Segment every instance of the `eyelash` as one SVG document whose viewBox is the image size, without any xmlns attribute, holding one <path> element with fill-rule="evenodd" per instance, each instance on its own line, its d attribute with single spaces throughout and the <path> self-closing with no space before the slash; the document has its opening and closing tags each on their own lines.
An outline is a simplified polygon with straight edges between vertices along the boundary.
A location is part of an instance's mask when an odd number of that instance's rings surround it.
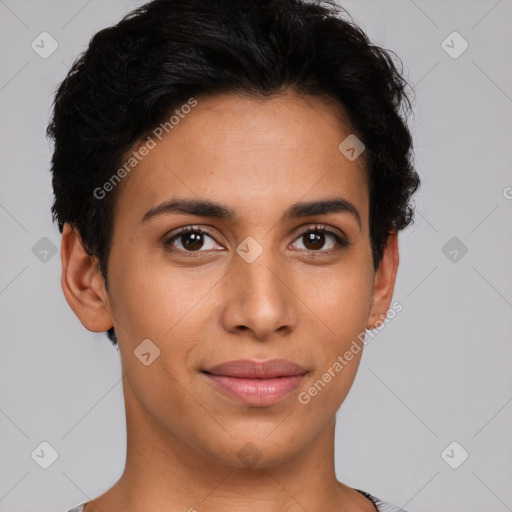
<svg viewBox="0 0 512 512">
<path fill-rule="evenodd" d="M 298 235 L 296 239 L 310 233 L 321 234 L 326 233 L 330 235 L 335 239 L 339 246 L 335 248 L 327 250 L 312 250 L 304 249 L 313 256 L 320 254 L 328 256 L 343 248 L 347 248 L 350 244 L 348 240 L 342 237 L 332 230 L 325 226 L 314 225 L 316 226 L 307 229 Z M 188 226 L 181 229 L 170 237 L 164 240 L 164 246 L 171 252 L 185 254 L 188 256 L 194 257 L 196 253 L 206 252 L 204 251 L 185 251 L 181 249 L 176 249 L 172 247 L 172 243 L 181 236 L 188 233 L 199 233 L 206 235 L 215 240 L 214 236 L 208 231 L 198 227 Z"/>
</svg>

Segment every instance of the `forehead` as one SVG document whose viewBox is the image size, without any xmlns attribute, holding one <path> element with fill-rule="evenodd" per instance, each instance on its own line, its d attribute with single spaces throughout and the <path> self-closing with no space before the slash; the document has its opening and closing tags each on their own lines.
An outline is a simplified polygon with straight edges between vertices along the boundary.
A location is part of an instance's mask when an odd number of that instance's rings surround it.
<svg viewBox="0 0 512 512">
<path fill-rule="evenodd" d="M 181 116 L 174 116 L 172 127 L 149 135 L 151 143 L 145 138 L 131 150 L 136 151 L 145 145 L 152 147 L 140 160 L 123 183 L 116 210 L 124 215 L 138 214 L 173 196 L 207 199 L 253 210 L 253 215 L 264 207 L 268 210 L 301 200 L 313 200 L 337 193 L 349 196 L 351 201 L 358 203 L 363 219 L 367 205 L 367 180 L 363 157 L 350 161 L 338 149 L 339 144 L 352 133 L 346 112 L 340 104 L 321 98 L 288 93 L 283 95 L 263 98 L 234 95 L 222 95 L 196 99 L 194 108 L 178 110 Z"/>
</svg>

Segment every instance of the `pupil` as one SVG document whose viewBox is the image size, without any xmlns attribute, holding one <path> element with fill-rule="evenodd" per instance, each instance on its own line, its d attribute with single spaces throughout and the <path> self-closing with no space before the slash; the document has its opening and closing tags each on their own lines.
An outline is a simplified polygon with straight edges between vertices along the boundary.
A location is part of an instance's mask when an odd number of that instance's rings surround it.
<svg viewBox="0 0 512 512">
<path fill-rule="evenodd" d="M 187 249 L 192 249 L 192 250 L 200 248 L 203 244 L 202 235 L 201 233 L 190 233 L 182 236 L 182 245 Z M 183 242 L 184 237 L 186 241 L 187 240 L 191 240 L 192 238 L 192 244 L 187 241 L 184 244 Z"/>
<path fill-rule="evenodd" d="M 313 249 L 315 249 L 319 248 L 318 245 L 322 248 L 323 242 L 322 237 L 325 236 L 321 233 L 309 233 L 305 236 L 307 237 L 306 247 L 311 248 L 307 246 L 310 244 L 314 245 Z"/>
</svg>

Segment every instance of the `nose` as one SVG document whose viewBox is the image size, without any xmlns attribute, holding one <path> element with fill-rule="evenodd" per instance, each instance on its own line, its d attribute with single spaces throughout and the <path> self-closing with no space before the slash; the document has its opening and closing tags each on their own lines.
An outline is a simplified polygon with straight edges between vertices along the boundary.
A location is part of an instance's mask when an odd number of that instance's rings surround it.
<svg viewBox="0 0 512 512">
<path fill-rule="evenodd" d="M 297 304 L 298 298 L 293 291 L 294 286 L 290 279 L 290 272 L 286 270 L 284 263 L 278 262 L 278 258 L 273 257 L 270 250 L 266 250 L 254 261 L 250 263 L 237 256 L 232 270 L 226 278 L 224 301 L 221 317 L 221 321 L 225 330 L 231 333 L 239 334 L 244 333 L 258 340 L 265 340 L 274 335 L 282 334 L 288 334 L 294 330 L 297 322 Z"/>
</svg>

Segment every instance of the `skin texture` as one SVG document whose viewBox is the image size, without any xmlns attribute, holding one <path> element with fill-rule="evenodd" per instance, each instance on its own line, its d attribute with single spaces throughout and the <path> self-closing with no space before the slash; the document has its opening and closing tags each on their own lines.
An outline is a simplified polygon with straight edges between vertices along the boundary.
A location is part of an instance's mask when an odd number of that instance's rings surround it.
<svg viewBox="0 0 512 512">
<path fill-rule="evenodd" d="M 149 152 L 120 185 L 108 271 L 108 294 L 95 261 L 85 254 L 79 238 L 67 224 L 62 237 L 62 286 L 68 303 L 86 328 L 97 333 L 115 326 L 123 367 L 128 441 L 126 466 L 122 477 L 110 490 L 88 504 L 84 512 L 107 511 L 297 511 L 375 511 L 372 502 L 337 480 L 334 469 L 334 441 L 335 415 L 354 381 L 362 350 L 307 404 L 300 403 L 296 396 L 318 380 L 365 328 L 372 328 L 390 307 L 399 259 L 396 231 L 391 234 L 381 265 L 373 272 L 369 234 L 369 198 L 362 157 L 350 162 L 337 147 L 351 132 L 347 123 L 341 124 L 342 108 L 319 98 L 301 97 L 289 92 L 263 100 L 229 95 L 205 98 Z M 200 370 L 234 359 L 265 359 L 286 358 L 309 370 L 300 387 L 278 403 L 268 406 L 251 406 L 218 392 Z M 237 216 L 233 221 L 168 212 L 141 223 L 144 213 L 171 198 L 208 199 L 232 208 Z M 339 196 L 353 203 L 360 215 L 361 227 L 355 216 L 345 212 L 280 221 L 283 213 L 292 203 L 329 199 Z M 190 250 L 190 237 L 178 237 L 166 247 L 164 242 L 185 225 L 208 229 L 199 250 Z M 303 234 L 317 225 L 329 227 L 349 240 L 350 246 L 342 248 L 330 234 L 325 234 L 315 246 Z M 248 264 L 235 250 L 250 235 L 264 250 L 256 260 Z M 161 352 L 147 367 L 133 353 L 143 339 L 150 339 Z M 239 455 L 241 449 L 256 454 L 258 461 L 249 466 Z"/>
</svg>

